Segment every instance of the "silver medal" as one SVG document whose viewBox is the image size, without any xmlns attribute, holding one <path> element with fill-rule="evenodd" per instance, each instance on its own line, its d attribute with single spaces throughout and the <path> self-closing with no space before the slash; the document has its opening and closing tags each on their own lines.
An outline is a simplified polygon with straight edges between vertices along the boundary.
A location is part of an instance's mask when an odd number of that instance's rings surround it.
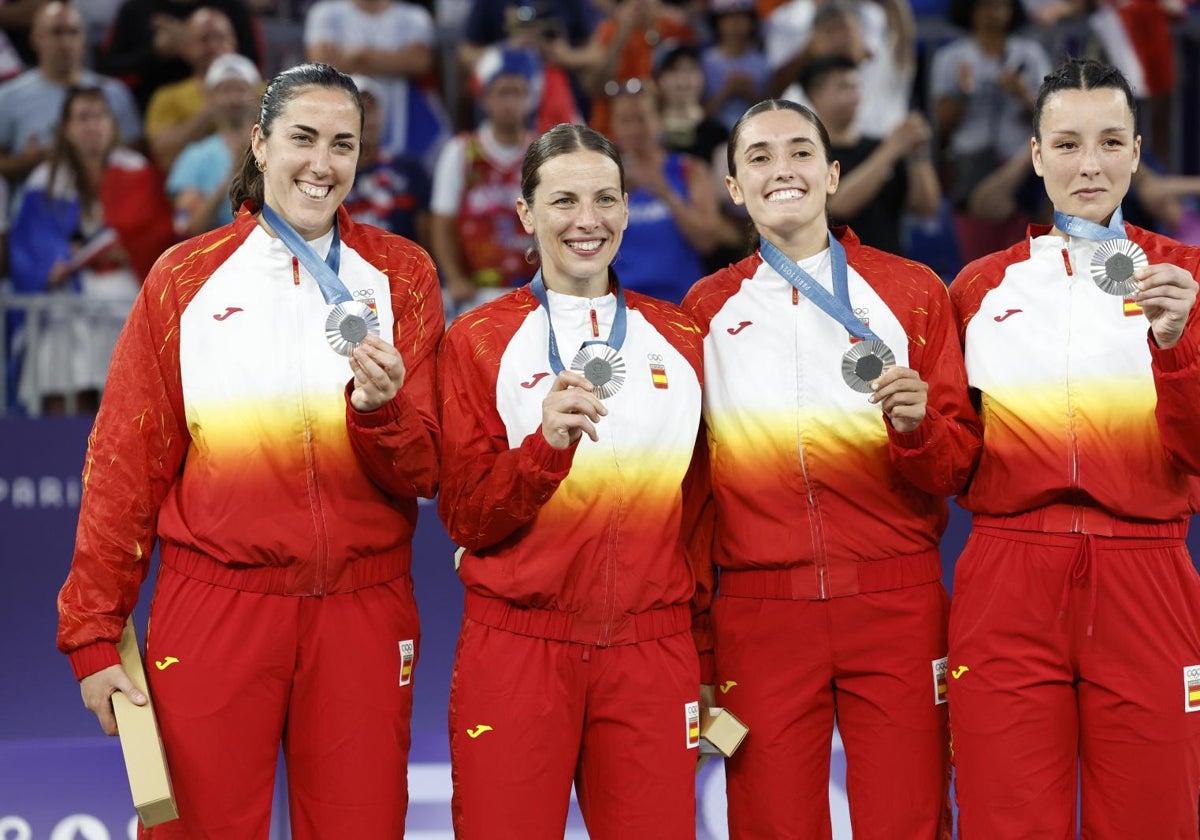
<svg viewBox="0 0 1200 840">
<path fill-rule="evenodd" d="M 356 346 L 362 342 L 368 334 L 380 335 L 380 323 L 377 314 L 366 304 L 355 301 L 347 301 L 332 307 L 325 323 L 325 336 L 332 349 L 343 356 L 350 356 Z"/>
<path fill-rule="evenodd" d="M 889 347 L 881 341 L 873 340 L 863 340 L 852 345 L 843 357 L 841 367 L 843 379 L 854 390 L 863 393 L 871 393 L 871 383 L 881 375 L 886 367 L 896 364 L 895 356 Z"/>
<path fill-rule="evenodd" d="M 1111 239 L 1102 241 L 1092 257 L 1090 267 L 1092 277 L 1097 286 L 1103 291 L 1113 296 L 1128 297 L 1139 291 L 1133 276 L 1135 270 L 1148 264 L 1148 260 L 1143 250 L 1135 243 L 1127 239 Z"/>
<path fill-rule="evenodd" d="M 624 361 L 614 349 L 604 344 L 591 344 L 581 348 L 572 361 L 570 366 L 572 370 L 584 376 L 594 387 L 594 392 L 600 399 L 606 399 L 617 393 L 623 385 L 626 377 L 626 367 Z"/>
</svg>

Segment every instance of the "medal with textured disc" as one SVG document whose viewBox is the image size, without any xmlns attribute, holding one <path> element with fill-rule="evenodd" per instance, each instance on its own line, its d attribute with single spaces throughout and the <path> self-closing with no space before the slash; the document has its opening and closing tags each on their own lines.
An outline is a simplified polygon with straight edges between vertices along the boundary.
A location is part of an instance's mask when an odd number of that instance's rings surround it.
<svg viewBox="0 0 1200 840">
<path fill-rule="evenodd" d="M 600 399 L 607 399 L 619 391 L 626 379 L 626 367 L 624 361 L 613 348 L 601 343 L 596 343 L 583 346 L 571 362 L 571 369 L 585 377 L 594 387 L 594 392 Z"/>
<path fill-rule="evenodd" d="M 1102 241 L 1092 257 L 1090 268 L 1093 280 L 1102 291 L 1114 296 L 1127 297 L 1136 293 L 1138 289 L 1133 276 L 1135 270 L 1148 265 L 1148 260 L 1143 250 L 1135 243 L 1127 239 L 1110 239 Z"/>
<path fill-rule="evenodd" d="M 339 354 L 347 357 L 351 355 L 355 347 L 363 341 L 368 334 L 380 335 L 380 324 L 377 314 L 365 304 L 354 301 L 348 301 L 332 306 L 325 325 L 325 335 L 330 346 Z"/>
<path fill-rule="evenodd" d="M 864 340 L 854 344 L 843 356 L 841 368 L 844 381 L 857 392 L 871 393 L 871 383 L 881 375 L 886 367 L 895 364 L 895 356 L 889 347 L 880 340 Z"/>
</svg>

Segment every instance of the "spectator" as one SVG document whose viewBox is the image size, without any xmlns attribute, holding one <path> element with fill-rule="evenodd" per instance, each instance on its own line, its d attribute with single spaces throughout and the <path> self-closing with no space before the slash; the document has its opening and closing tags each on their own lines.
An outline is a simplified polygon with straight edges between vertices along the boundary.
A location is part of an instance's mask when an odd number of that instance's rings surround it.
<svg viewBox="0 0 1200 840">
<path fill-rule="evenodd" d="M 451 302 L 464 311 L 528 281 L 535 271 L 525 255 L 535 242 L 524 230 L 516 209 L 521 192 L 521 165 L 532 137 L 525 125 L 533 104 L 530 98 L 530 68 L 525 51 L 494 49 L 477 64 L 476 81 L 485 118 L 477 131 L 456 137 L 447 144 L 439 158 L 433 182 L 432 215 L 433 252 Z"/>
<path fill-rule="evenodd" d="M 262 79 L 255 65 L 248 59 L 235 52 L 217 57 L 209 66 L 204 81 L 207 100 L 204 109 L 215 120 L 216 130 L 206 138 L 192 143 L 185 147 L 171 168 L 166 187 L 174 208 L 175 233 L 181 238 L 188 238 L 234 221 L 227 194 L 236 168 L 249 145 L 251 129 L 257 118 Z"/>
<path fill-rule="evenodd" d="M 84 35 L 79 13 L 70 3 L 54 1 L 42 6 L 33 22 L 31 41 L 38 58 L 37 65 L 0 86 L 0 174 L 15 183 L 24 179 L 36 165 L 47 158 L 68 89 L 73 86 L 97 87 L 102 90 L 118 129 L 120 142 L 130 144 L 141 139 L 141 124 L 137 109 L 129 92 L 120 81 L 99 75 L 83 67 Z"/>
<path fill-rule="evenodd" d="M 951 21 L 970 33 L 937 50 L 933 58 L 931 86 L 934 95 L 939 136 L 943 145 L 943 164 L 948 192 L 955 207 L 955 228 L 964 263 L 1002 248 L 1022 237 L 1039 197 L 1029 169 L 1024 168 L 1025 177 L 1007 179 L 1006 185 L 1013 191 L 998 195 L 994 178 L 987 193 L 979 189 L 983 180 L 998 173 L 1007 160 L 1015 173 L 1025 166 L 1013 158 L 1029 158 L 1030 121 L 1039 84 L 1051 68 L 1049 59 L 1039 42 L 1013 34 L 1024 22 L 1023 8 L 1013 0 L 955 0 L 951 7 Z M 1012 210 L 1001 219 L 986 204 Z M 982 206 L 987 219 L 973 212 L 972 204 Z"/>
<path fill-rule="evenodd" d="M 29 43 L 33 20 L 45 0 L 0 0 L 0 32 L 11 45 L 21 63 L 26 65 L 35 59 Z"/>
<path fill-rule="evenodd" d="M 211 102 L 205 83 L 206 72 L 218 56 L 236 52 L 236 36 L 228 16 L 216 8 L 201 7 L 191 14 L 186 21 L 186 35 L 182 55 L 192 69 L 192 74 L 185 79 L 161 87 L 153 93 L 146 111 L 145 130 L 148 147 L 155 161 L 162 171 L 169 171 L 172 163 L 184 146 L 209 136 L 216 128 L 215 114 L 205 104 Z"/>
<path fill-rule="evenodd" d="M 635 91 L 631 82 L 612 101 L 613 141 L 622 154 L 629 209 L 628 225 L 614 267 L 624 287 L 677 304 L 693 283 L 704 274 L 703 257 L 717 245 L 719 220 L 710 167 L 692 155 L 668 151 L 661 145 L 661 126 L 653 94 L 640 85 Z"/>
<path fill-rule="evenodd" d="M 431 250 L 430 218 L 431 180 L 420 160 L 414 157 L 386 152 L 381 147 L 384 93 L 380 85 L 368 76 L 354 76 L 354 80 L 359 90 L 364 109 L 363 139 L 354 183 L 343 202 L 348 214 L 357 222 L 372 225 L 412 240 Z"/>
<path fill-rule="evenodd" d="M 940 190 L 931 155 L 931 130 L 923 116 L 914 111 L 883 140 L 864 137 L 855 126 L 861 99 L 859 71 L 855 62 L 847 56 L 827 56 L 815 60 L 806 67 L 801 79 L 802 87 L 830 135 L 832 157 L 840 164 L 839 187 L 826 203 L 835 224 L 849 224 L 863 244 L 898 255 L 906 253 L 901 241 L 902 219 L 906 211 L 926 216 L 938 213 Z"/>
<path fill-rule="evenodd" d="M 23 188 L 12 225 L 12 279 L 17 292 L 81 295 L 83 311 L 57 306 L 46 310 L 37 345 L 26 347 L 20 390 L 21 400 L 33 413 L 63 414 L 73 401 L 81 411 L 95 412 L 116 340 L 149 267 L 174 240 L 170 224 L 170 211 L 157 170 L 140 154 L 119 146 L 115 123 L 103 90 L 77 86 L 66 94 L 51 157 L 34 169 Z"/>
<path fill-rule="evenodd" d="M 655 80 L 657 84 L 662 131 L 661 140 L 666 150 L 683 152 L 694 155 L 710 166 L 714 165 L 715 153 L 728 140 L 728 132 L 721 123 L 706 114 L 703 104 L 704 76 L 698 49 L 692 45 L 669 43 L 660 46 L 655 63 Z"/>
<path fill-rule="evenodd" d="M 750 106 L 758 101 L 766 94 L 770 78 L 766 57 L 758 42 L 758 21 L 753 0 L 710 0 L 710 21 L 716 42 L 703 51 L 702 60 L 706 82 L 705 106 L 708 113 L 718 119 L 728 130 Z"/>
<path fill-rule="evenodd" d="M 619 93 L 623 84 L 632 80 L 646 79 L 652 75 L 654 50 L 662 43 L 672 40 L 682 43 L 695 43 L 698 37 L 680 13 L 663 7 L 659 0 L 621 0 L 611 17 L 599 24 L 589 45 L 585 68 L 581 72 L 585 88 L 594 100 L 589 122 L 598 132 L 607 133 L 610 127 L 610 99 Z"/>
<path fill-rule="evenodd" d="M 772 13 L 769 26 L 765 28 L 767 61 L 773 72 L 772 93 L 782 91 L 785 98 L 805 104 L 803 91 L 796 83 L 804 66 L 818 56 L 833 54 L 849 55 L 860 65 L 863 99 L 857 128 L 866 137 L 884 138 L 905 118 L 909 111 L 915 73 L 915 25 L 909 0 L 792 0 Z"/>
<path fill-rule="evenodd" d="M 144 112 L 155 90 L 162 86 L 187 78 L 193 71 L 185 59 L 187 32 L 185 20 L 200 6 L 221 10 L 229 18 L 236 34 L 238 52 L 261 66 L 261 54 L 257 24 L 244 0 L 125 0 L 118 12 L 101 55 L 101 69 L 124 80 L 132 89 L 139 106 Z"/>
<path fill-rule="evenodd" d="M 534 82 L 540 93 L 535 122 L 539 133 L 561 122 L 579 122 L 585 95 L 577 74 L 587 66 L 589 53 L 586 47 L 595 26 L 595 16 L 588 3 L 578 0 L 471 0 L 458 50 L 460 61 L 468 77 L 474 73 L 475 64 L 487 47 L 495 46 L 532 51 L 538 55 L 542 65 L 541 78 Z"/>
<path fill-rule="evenodd" d="M 304 40 L 309 60 L 329 63 L 346 73 L 367 75 L 379 82 L 386 95 L 383 149 L 392 153 L 405 153 L 433 160 L 444 138 L 446 120 L 435 97 L 428 96 L 417 84 L 434 70 L 434 22 L 428 11 L 412 3 L 395 0 L 320 0 L 309 11 L 305 24 Z"/>
</svg>

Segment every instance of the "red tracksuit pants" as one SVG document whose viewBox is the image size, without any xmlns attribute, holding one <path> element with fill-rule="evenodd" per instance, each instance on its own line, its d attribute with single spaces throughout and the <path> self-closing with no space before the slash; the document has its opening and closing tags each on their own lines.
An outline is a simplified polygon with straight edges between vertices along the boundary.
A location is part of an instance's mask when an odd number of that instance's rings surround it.
<svg viewBox="0 0 1200 840">
<path fill-rule="evenodd" d="M 241 591 L 191 579 L 164 565 L 160 571 L 150 617 L 145 663 L 181 818 L 138 834 L 156 840 L 184 838 L 267 839 L 275 775 L 281 742 L 287 769 L 292 837 L 298 840 L 338 838 L 386 839 L 403 837 L 407 800 L 407 764 L 413 667 L 418 656 L 418 619 L 409 576 L 342 595 L 302 597 Z M 411 642 L 411 657 L 401 647 Z"/>
<path fill-rule="evenodd" d="M 832 731 L 835 719 L 846 751 L 848 796 L 855 840 L 932 840 L 949 837 L 949 755 L 944 684 L 948 598 L 940 581 L 906 588 L 821 600 L 790 600 L 719 595 L 713 609 L 718 705 L 728 708 L 750 728 L 739 750 L 726 763 L 730 837 L 734 840 L 828 840 L 831 836 L 829 784 Z"/>
<path fill-rule="evenodd" d="M 1075 839 L 1077 789 L 1082 795 L 1082 838 L 1095 840 L 1196 840 L 1200 785 L 1200 583 L 1182 539 L 1137 539 L 1022 531 L 976 526 L 957 565 L 950 627 L 949 694 L 960 833 L 963 840 Z"/>
<path fill-rule="evenodd" d="M 624 645 L 604 647 L 525 636 L 463 618 L 452 680 L 449 713 L 455 835 L 462 840 L 561 840 L 565 832 L 572 781 L 591 840 L 695 840 L 695 781 L 698 729 L 689 733 L 688 705 L 698 703 L 699 663 L 690 632 Z"/>
</svg>

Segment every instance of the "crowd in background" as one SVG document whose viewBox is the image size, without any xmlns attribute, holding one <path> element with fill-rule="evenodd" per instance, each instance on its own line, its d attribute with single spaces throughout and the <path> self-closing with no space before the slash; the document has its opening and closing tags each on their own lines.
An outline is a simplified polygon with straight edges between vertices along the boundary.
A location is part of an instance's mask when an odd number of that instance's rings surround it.
<svg viewBox="0 0 1200 840">
<path fill-rule="evenodd" d="M 747 107 L 775 95 L 812 105 L 828 126 L 842 182 L 828 207 L 834 223 L 850 225 L 864 243 L 929 263 L 948 281 L 964 262 L 1014 242 L 1048 210 L 1028 152 L 1033 98 L 1044 75 L 1065 53 L 1102 55 L 1122 68 L 1142 102 L 1143 162 L 1125 218 L 1200 245 L 1199 178 L 1186 175 L 1170 98 L 1181 76 L 1175 57 L 1178 33 L 1191 31 L 1186 0 L 428 0 L 90 0 L 86 3 L 0 0 L 0 278 L 4 315 L 4 406 L 8 412 L 39 414 L 95 410 L 115 336 L 151 263 L 170 244 L 232 221 L 228 186 L 255 124 L 264 79 L 299 59 L 325 61 L 354 76 L 366 104 L 363 151 L 346 207 L 354 218 L 410 237 L 431 252 L 440 273 L 448 318 L 530 280 L 537 267 L 516 209 L 523 153 L 537 135 L 559 122 L 586 122 L 610 137 L 622 154 L 629 197 L 629 227 L 614 266 L 626 286 L 676 303 L 698 278 L 749 253 L 748 221 L 725 190 L 727 131 Z"/>
</svg>

